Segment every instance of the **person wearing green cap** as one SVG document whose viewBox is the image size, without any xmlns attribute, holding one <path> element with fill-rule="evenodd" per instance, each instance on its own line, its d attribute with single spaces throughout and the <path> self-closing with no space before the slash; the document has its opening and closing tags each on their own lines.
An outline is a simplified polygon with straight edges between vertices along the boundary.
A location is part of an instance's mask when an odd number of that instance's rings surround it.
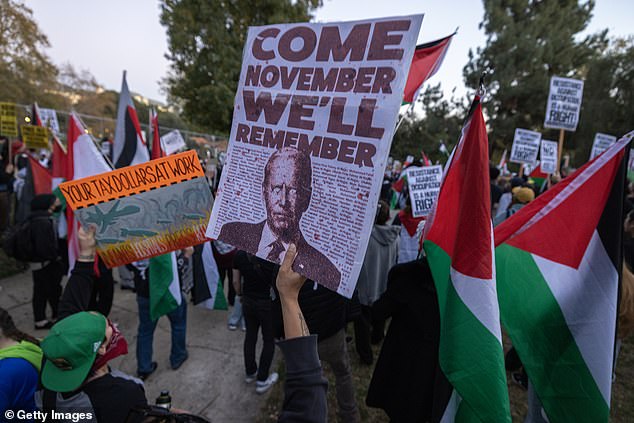
<svg viewBox="0 0 634 423">
<path fill-rule="evenodd" d="M 44 389 L 36 394 L 36 403 L 44 410 L 54 409 L 60 412 L 88 412 L 99 422 L 125 422 L 129 412 L 133 407 L 142 407 L 147 405 L 144 389 L 141 381 L 118 371 L 109 369 L 108 362 L 116 357 L 127 353 L 127 343 L 117 328 L 104 316 L 96 312 L 88 312 L 82 311 L 66 317 L 54 325 L 47 336 L 41 343 L 45 361 L 42 369 L 41 380 Z"/>
<path fill-rule="evenodd" d="M 15 412 L 22 410 L 29 412 L 36 410 L 34 399 L 34 394 L 38 384 L 38 379 L 42 356 L 42 352 L 36 339 L 18 330 L 15 325 L 9 313 L 0 307 L 0 422 L 5 422 L 5 414 L 9 409 Z"/>
</svg>

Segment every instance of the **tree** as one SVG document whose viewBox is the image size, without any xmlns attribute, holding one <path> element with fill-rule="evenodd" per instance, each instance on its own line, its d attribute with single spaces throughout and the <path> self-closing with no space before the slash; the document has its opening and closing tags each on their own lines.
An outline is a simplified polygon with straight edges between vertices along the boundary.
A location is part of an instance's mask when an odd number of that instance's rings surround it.
<svg viewBox="0 0 634 423">
<path fill-rule="evenodd" d="M 594 137 L 597 132 L 607 133 L 619 137 L 623 135 L 634 128 L 632 117 L 634 113 L 634 37 L 627 39 L 615 39 L 611 41 L 609 48 L 605 49 L 586 65 L 584 76 L 585 81 L 583 99 L 579 125 L 576 131 L 566 141 L 566 147 L 572 151 L 571 157 L 572 163 L 577 167 L 588 161 Z"/>
<path fill-rule="evenodd" d="M 485 17 L 479 28 L 484 28 L 487 38 L 485 47 L 477 49 L 476 54 L 469 52 L 469 61 L 463 71 L 467 86 L 476 89 L 483 70 L 491 71 L 485 82 L 489 94 L 483 103 L 491 131 L 488 139 L 499 149 L 510 148 L 516 127 L 541 131 L 545 138 L 556 139 L 558 131 L 543 131 L 543 123 L 551 76 L 581 77 L 587 64 L 607 45 L 606 31 L 577 40 L 577 35 L 586 28 L 592 15 L 594 0 L 588 0 L 582 3 L 574 0 L 484 0 Z"/>
<path fill-rule="evenodd" d="M 432 162 L 439 161 L 443 164 L 448 157 L 440 151 L 440 143 L 443 142 L 450 152 L 458 140 L 460 135 L 461 127 L 466 116 L 467 108 L 458 100 L 453 98 L 449 101 L 444 98 L 441 85 L 426 87 L 418 100 L 423 108 L 423 118 L 406 117 L 394 137 L 390 154 L 397 159 L 401 160 L 412 154 L 417 159 L 421 157 L 422 150 Z"/>
<path fill-rule="evenodd" d="M 0 0 L 0 87 L 2 87 L 2 97 L 0 101 L 6 101 L 30 103 L 36 101 L 42 104 L 46 104 L 50 107 L 64 107 L 68 106 L 68 100 L 59 94 L 57 81 L 58 69 L 50 60 L 44 51 L 50 45 L 46 35 L 42 33 L 33 18 L 32 10 L 20 2 L 13 0 Z"/>
<path fill-rule="evenodd" d="M 241 67 L 242 52 L 249 26 L 288 22 L 308 21 L 311 17 L 311 12 L 321 5 L 321 0 L 161 0 L 161 22 L 167 29 L 169 53 L 167 57 L 171 62 L 171 71 L 165 81 L 171 101 L 181 107 L 185 118 L 195 125 L 211 130 L 228 133 L 230 129 L 234 99 Z"/>
</svg>

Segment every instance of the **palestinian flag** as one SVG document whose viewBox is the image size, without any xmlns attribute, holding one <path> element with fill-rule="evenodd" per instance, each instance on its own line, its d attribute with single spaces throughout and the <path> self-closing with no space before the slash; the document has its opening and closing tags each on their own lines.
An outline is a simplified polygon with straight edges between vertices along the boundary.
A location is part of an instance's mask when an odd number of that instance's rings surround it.
<svg viewBox="0 0 634 423">
<path fill-rule="evenodd" d="M 538 163 L 536 167 L 530 172 L 529 177 L 529 178 L 533 180 L 535 187 L 542 188 L 543 188 L 544 184 L 547 182 L 549 175 L 545 173 L 541 170 L 541 165 Z"/>
<path fill-rule="evenodd" d="M 425 227 L 423 247 L 426 253 L 437 290 L 441 320 L 439 355 L 440 367 L 454 389 L 442 421 L 475 422 L 511 422 L 499 317 L 493 251 L 493 232 L 490 211 L 490 194 L 488 140 L 479 97 L 475 97 L 460 139 L 446 168 L 438 199 Z"/>
<path fill-rule="evenodd" d="M 193 300 L 194 304 L 209 309 L 224 310 L 228 309 L 227 303 L 224 292 L 217 265 L 213 255 L 211 240 L 202 244 L 194 247 L 193 262 L 194 279 L 193 294 Z"/>
<path fill-rule="evenodd" d="M 634 134 L 634 130 L 596 158 L 543 194 L 496 228 L 495 235 L 498 285 L 501 317 L 547 415 L 551 422 L 608 422 L 619 285 L 621 270 L 622 203 L 625 179 L 625 150 Z"/>
<path fill-rule="evenodd" d="M 440 67 L 451 42 L 452 38 L 456 33 L 456 32 L 447 37 L 417 46 L 415 50 L 405 86 L 403 103 L 413 103 L 415 100 L 424 82 L 436 73 Z"/>
<path fill-rule="evenodd" d="M 39 161 L 29 154 L 27 156 L 29 165 L 26 184 L 33 183 L 33 192 L 35 195 L 44 194 L 50 194 L 52 191 L 51 187 L 52 185 L 52 177 L 50 171 L 39 163 Z"/>
<path fill-rule="evenodd" d="M 112 170 L 110 166 L 106 161 L 88 133 L 75 113 L 71 113 L 69 117 L 67 135 L 68 148 L 66 166 L 66 175 L 65 179 L 69 181 L 99 174 Z M 73 212 L 70 208 L 66 208 L 66 214 L 68 237 L 68 247 L 69 269 L 72 270 L 79 251 L 77 233 L 79 224 L 75 221 Z"/>
<path fill-rule="evenodd" d="M 143 139 L 137 114 L 127 84 L 125 71 L 124 71 L 121 91 L 119 99 L 117 118 L 113 149 L 114 149 L 113 160 L 116 169 L 127 166 L 139 164 L 148 161 L 150 158 L 148 149 Z"/>
<path fill-rule="evenodd" d="M 37 103 L 33 103 L 31 110 L 31 117 L 32 121 L 31 124 L 35 126 L 40 126 L 40 127 L 44 126 L 41 118 L 41 114 L 38 106 Z"/>
<path fill-rule="evenodd" d="M 156 320 L 163 315 L 168 314 L 179 306 L 183 300 L 181 292 L 175 251 L 170 253 L 150 258 L 149 263 L 149 269 L 150 309 L 150 316 L 152 320 Z"/>
</svg>

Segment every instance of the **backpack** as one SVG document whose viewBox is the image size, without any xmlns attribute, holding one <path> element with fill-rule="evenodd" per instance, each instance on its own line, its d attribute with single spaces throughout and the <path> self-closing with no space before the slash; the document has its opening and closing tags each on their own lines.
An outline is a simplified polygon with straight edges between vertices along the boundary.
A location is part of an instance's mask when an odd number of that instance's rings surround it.
<svg viewBox="0 0 634 423">
<path fill-rule="evenodd" d="M 32 229 L 32 222 L 42 219 L 49 219 L 46 217 L 38 217 L 33 219 L 29 219 L 19 224 L 14 226 L 6 231 L 3 237 L 2 244 L 2 248 L 8 256 L 20 261 L 27 262 L 43 262 L 55 259 L 58 256 L 51 251 L 43 251 L 45 248 L 38 248 L 35 241 L 35 235 Z"/>
</svg>

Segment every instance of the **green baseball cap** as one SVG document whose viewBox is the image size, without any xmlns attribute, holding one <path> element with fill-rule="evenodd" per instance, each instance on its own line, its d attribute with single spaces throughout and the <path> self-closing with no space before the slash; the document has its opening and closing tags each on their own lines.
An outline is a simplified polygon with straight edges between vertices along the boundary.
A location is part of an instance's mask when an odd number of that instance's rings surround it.
<svg viewBox="0 0 634 423">
<path fill-rule="evenodd" d="M 54 325 L 47 336 L 40 344 L 45 357 L 45 361 L 41 375 L 42 383 L 47 389 L 58 392 L 68 392 L 76 390 L 85 380 L 95 360 L 97 352 L 105 338 L 107 320 L 102 314 L 91 312 L 80 312 L 65 318 Z"/>
</svg>

